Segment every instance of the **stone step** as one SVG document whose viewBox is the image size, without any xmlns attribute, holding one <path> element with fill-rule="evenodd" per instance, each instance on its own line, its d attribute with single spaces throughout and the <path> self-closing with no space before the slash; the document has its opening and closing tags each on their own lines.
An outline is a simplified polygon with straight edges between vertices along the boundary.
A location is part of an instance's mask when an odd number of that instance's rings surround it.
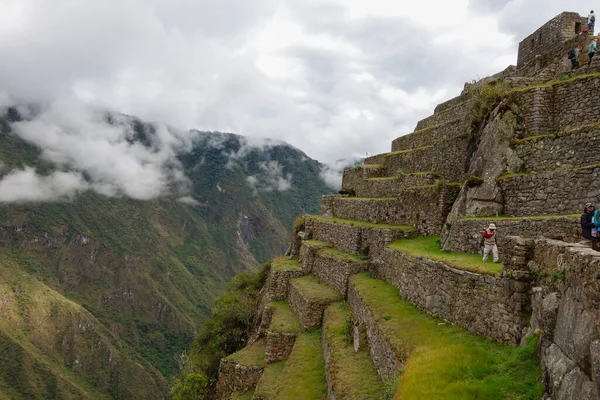
<svg viewBox="0 0 600 400">
<path fill-rule="evenodd" d="M 298 335 L 291 354 L 288 360 L 267 365 L 254 393 L 253 400 L 293 400 L 297 399 L 316 400 L 325 400 L 327 396 L 327 387 L 325 377 L 323 350 L 321 343 L 321 329 L 314 329 Z"/>
<path fill-rule="evenodd" d="M 483 230 L 493 223 L 497 226 L 500 248 L 502 248 L 502 238 L 509 236 L 517 236 L 534 239 L 545 238 L 561 240 L 568 242 L 577 242 L 581 240 L 581 232 L 579 215 L 539 215 L 541 216 L 518 217 L 483 217 L 463 218 L 452 222 L 448 229 L 444 231 L 441 241 L 444 250 L 480 254 L 481 250 L 479 246 Z"/>
<path fill-rule="evenodd" d="M 307 236 L 322 242 L 319 242 L 323 248 L 323 243 L 330 243 L 337 248 L 353 254 L 356 253 L 374 258 L 388 244 L 396 240 L 410 237 L 416 234 L 416 228 L 409 226 L 402 226 L 368 223 L 361 221 L 346 220 L 338 218 L 326 218 L 319 216 L 308 216 L 305 221 L 305 228 Z M 303 241 L 304 255 L 301 251 L 301 260 L 309 259 L 309 254 L 315 255 L 317 250 L 310 244 L 316 241 Z"/>
<path fill-rule="evenodd" d="M 470 131 L 470 119 L 458 118 L 457 119 L 451 120 L 443 124 L 433 125 L 427 128 L 410 133 L 399 137 L 393 140 L 391 150 L 392 152 L 418 148 L 432 145 L 437 142 L 462 135 Z"/>
<path fill-rule="evenodd" d="M 402 174 L 392 177 L 380 177 L 365 179 L 356 179 L 353 175 L 352 179 L 346 179 L 345 173 L 342 183 L 342 187 L 346 192 L 351 191 L 356 197 L 392 197 L 399 196 L 402 190 L 409 188 L 425 186 L 434 184 L 441 176 L 439 172 L 433 171 L 425 171 L 416 173 Z"/>
<path fill-rule="evenodd" d="M 364 181 L 371 178 L 375 178 L 383 176 L 384 170 L 380 165 L 366 164 L 361 165 L 345 170 L 343 174 L 342 187 L 351 187 L 358 186 Z"/>
<path fill-rule="evenodd" d="M 460 189 L 461 184 L 439 184 L 427 186 L 403 189 L 396 198 L 374 198 L 329 196 L 324 198 L 322 202 L 322 214 L 343 219 L 368 222 L 367 223 L 412 226 L 422 235 L 432 235 L 440 233 L 444 222 Z"/>
<path fill-rule="evenodd" d="M 513 146 L 518 156 L 522 161 L 522 170 L 539 172 L 566 169 L 572 169 L 600 163 L 600 156 L 597 152 L 589 151 L 582 151 L 582 149 L 600 148 L 600 124 L 597 123 L 566 131 L 544 135 L 527 137 L 527 138 L 515 140 Z"/>
<path fill-rule="evenodd" d="M 359 348 L 354 348 L 352 343 L 347 340 L 354 335 L 354 326 L 347 321 L 352 321 L 352 315 L 346 303 L 335 303 L 328 306 L 325 311 L 322 330 L 322 339 L 325 368 L 329 399 L 384 399 L 384 386 L 371 359 L 368 347 L 364 345 Z"/>
<path fill-rule="evenodd" d="M 309 273 L 298 260 L 292 259 L 286 256 L 273 259 L 271 266 L 271 271 L 267 280 L 266 285 L 268 292 L 267 301 L 283 300 L 287 297 L 289 280 L 292 278 L 303 276 Z"/>
<path fill-rule="evenodd" d="M 372 360 L 380 376 L 387 378 L 399 377 L 397 390 L 394 398 L 489 398 L 487 381 L 501 375 L 506 378 L 514 364 L 500 364 L 521 352 L 520 348 L 501 345 L 430 316 L 401 298 L 396 287 L 383 281 L 372 278 L 366 272 L 351 276 L 348 294 L 348 303 L 359 329 L 365 329 Z M 493 393 L 502 393 L 511 398 L 539 398 L 543 389 L 538 382 L 540 370 L 534 346 L 528 346 L 527 361 L 514 361 L 522 368 L 530 368 L 534 373 L 521 377 L 527 380 L 527 384 L 521 386 L 509 395 L 506 390 L 513 391 L 511 379 L 499 379 Z M 359 347 L 364 345 L 362 338 L 357 334 Z M 411 368 L 403 368 L 407 364 Z"/>
<path fill-rule="evenodd" d="M 241 350 L 224 358 L 220 362 L 219 367 L 216 399 L 228 399 L 232 398 L 233 393 L 244 394 L 254 389 L 262 375 L 265 365 L 264 357 L 266 344 L 265 340 L 261 340 L 245 347 Z"/>
<path fill-rule="evenodd" d="M 434 114 L 418 122 L 415 131 L 422 130 L 437 125 L 441 125 L 455 120 L 459 118 L 470 122 L 471 118 L 471 108 L 472 106 L 470 100 L 466 100 L 462 102 L 454 105 L 442 111 L 434 113 Z"/>
<path fill-rule="evenodd" d="M 318 250 L 313 260 L 312 273 L 318 280 L 326 283 L 339 292 L 345 297 L 347 289 L 347 284 L 349 276 L 357 273 L 366 270 L 368 266 L 368 262 L 367 257 L 359 254 L 353 254 L 331 247 L 324 247 Z"/>
<path fill-rule="evenodd" d="M 291 353 L 297 337 L 302 331 L 302 327 L 296 315 L 286 302 L 280 301 L 268 303 L 267 307 L 270 309 L 271 319 L 266 336 L 265 361 L 267 364 L 288 359 Z"/>
<path fill-rule="evenodd" d="M 320 281 L 313 276 L 309 275 L 303 277 L 291 279 L 290 282 L 287 301 L 291 308 L 296 314 L 303 328 L 307 329 L 320 326 L 324 309 L 329 304 L 341 300 L 342 296 L 337 291 L 327 284 Z"/>
<path fill-rule="evenodd" d="M 538 173 L 520 174 L 512 174 L 499 177 L 497 181 L 502 190 L 504 198 L 504 214 L 508 216 L 562 215 L 568 215 L 579 212 L 583 209 L 586 202 L 593 202 L 600 197 L 600 188 L 598 184 L 600 176 L 600 166 L 593 166 L 571 170 L 551 171 Z"/>
</svg>

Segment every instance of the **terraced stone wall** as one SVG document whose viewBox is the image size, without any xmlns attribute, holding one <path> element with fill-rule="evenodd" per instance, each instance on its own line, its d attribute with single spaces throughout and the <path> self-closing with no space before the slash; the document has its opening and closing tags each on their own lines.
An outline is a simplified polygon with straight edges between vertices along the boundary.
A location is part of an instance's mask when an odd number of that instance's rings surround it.
<svg viewBox="0 0 600 400">
<path fill-rule="evenodd" d="M 549 240 L 536 240 L 527 262 L 533 276 L 537 277 L 533 290 L 531 328 L 541 330 L 540 354 L 549 396 L 554 399 L 596 399 L 600 398 L 600 316 L 600 254 L 584 246 Z"/>
<path fill-rule="evenodd" d="M 417 131 L 436 125 L 440 125 L 448 123 L 455 120 L 461 116 L 466 116 L 470 115 L 471 103 L 467 100 L 463 101 L 463 102 L 456 104 L 451 107 L 445 108 L 443 111 L 437 112 L 430 116 L 418 122 L 415 131 Z"/>
<path fill-rule="evenodd" d="M 533 138 L 523 141 L 516 141 L 514 148 L 518 156 L 523 162 L 522 168 L 527 171 L 545 171 L 563 168 L 572 168 L 593 165 L 598 163 L 598 153 L 587 149 L 593 149 L 600 148 L 600 125 L 591 125 L 572 131 L 568 131 L 558 134 L 553 134 L 541 137 Z"/>
<path fill-rule="evenodd" d="M 600 196 L 600 188 L 598 184 L 600 176 L 600 167 L 575 170 L 537 173 L 498 180 L 504 196 L 504 215 L 510 215 L 525 216 L 555 214 L 573 214 L 581 212 L 586 202 L 597 200 Z"/>
<path fill-rule="evenodd" d="M 346 295 L 348 277 L 367 269 L 366 261 L 365 263 L 356 263 L 346 262 L 333 257 L 321 255 L 315 261 L 313 268 L 313 275 L 318 279 L 328 284 L 344 296 Z"/>
<path fill-rule="evenodd" d="M 443 250 L 448 251 L 464 252 L 476 254 L 482 253 L 479 246 L 483 231 L 491 222 L 495 223 L 497 227 L 500 255 L 503 259 L 505 245 L 504 238 L 511 236 L 518 236 L 526 238 L 539 238 L 560 239 L 569 242 L 576 242 L 581 240 L 579 219 L 565 217 L 540 220 L 526 218 L 515 220 L 489 220 L 481 219 L 471 220 L 467 219 L 454 221 L 446 235 L 441 238 Z"/>
<path fill-rule="evenodd" d="M 376 277 L 384 279 L 397 287 L 401 296 L 425 311 L 474 332 L 494 339 L 501 343 L 515 345 L 519 343 L 527 326 L 526 322 L 529 306 L 529 297 L 527 293 L 530 288 L 528 276 L 524 274 L 515 274 L 512 265 L 508 264 L 500 277 L 472 273 L 467 271 L 454 269 L 443 263 L 422 258 L 416 258 L 392 249 L 386 249 L 377 261 L 371 264 L 371 273 Z M 520 250 L 518 246 L 511 246 L 511 256 Z"/>
<path fill-rule="evenodd" d="M 590 76 L 563 83 L 558 83 L 548 87 L 540 87 L 516 93 L 514 98 L 521 111 L 525 135 L 533 135 L 563 131 L 585 125 L 589 125 L 600 121 L 600 76 Z"/>
<path fill-rule="evenodd" d="M 266 340 L 265 357 L 265 363 L 271 363 L 288 359 L 291 353 L 297 337 L 297 335 L 293 333 L 272 332 L 268 332 Z"/>
<path fill-rule="evenodd" d="M 470 131 L 470 120 L 468 116 L 461 118 L 461 115 L 455 115 L 453 120 L 441 125 L 434 125 L 428 128 L 399 137 L 392 142 L 392 151 L 399 151 L 433 145 L 437 142 L 464 134 Z"/>
<path fill-rule="evenodd" d="M 359 294 L 350 281 L 349 283 L 347 301 L 356 321 L 365 326 L 372 360 L 380 376 L 391 378 L 397 376 L 404 360 L 399 359 L 379 330 L 376 322 L 371 313 L 362 300 Z"/>
<path fill-rule="evenodd" d="M 587 26 L 587 19 L 574 12 L 563 12 L 549 21 L 519 43 L 517 69 L 523 68 L 525 64 L 533 62 L 537 55 L 541 55 L 550 52 L 575 35 L 575 24 L 580 23 L 582 28 Z"/>
<path fill-rule="evenodd" d="M 255 366 L 243 366 L 231 360 L 221 359 L 219 367 L 216 398 L 219 399 L 229 399 L 232 393 L 237 392 L 246 392 L 254 389 L 263 372 L 263 368 Z"/>
</svg>

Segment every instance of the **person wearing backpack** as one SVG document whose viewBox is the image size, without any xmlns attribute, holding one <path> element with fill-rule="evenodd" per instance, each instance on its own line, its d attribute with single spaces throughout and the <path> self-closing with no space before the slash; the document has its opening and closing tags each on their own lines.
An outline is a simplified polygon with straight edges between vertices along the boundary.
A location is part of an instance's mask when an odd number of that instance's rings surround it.
<svg viewBox="0 0 600 400">
<path fill-rule="evenodd" d="M 588 31 L 591 31 L 593 35 L 595 23 L 595 15 L 593 10 L 591 10 L 589 15 L 588 16 Z"/>
<path fill-rule="evenodd" d="M 591 245 L 593 250 L 597 250 L 597 242 L 598 240 L 597 235 L 598 229 L 596 226 L 594 221 L 598 219 L 597 211 L 592 203 L 588 202 L 585 206 L 583 213 L 580 218 L 580 222 L 582 231 L 582 236 L 587 239 L 591 240 Z"/>
<path fill-rule="evenodd" d="M 579 55 L 579 48 L 575 47 L 568 51 L 568 58 L 571 62 L 572 66 L 572 70 L 577 70 L 580 66 L 578 61 Z"/>
<path fill-rule="evenodd" d="M 588 51 L 589 61 L 588 66 L 590 66 L 592 62 L 592 58 L 593 58 L 597 49 L 597 46 L 598 38 L 595 38 L 590 45 L 588 49 Z"/>
<path fill-rule="evenodd" d="M 496 228 L 495 223 L 490 223 L 489 227 L 483 231 L 483 239 L 482 237 L 484 247 L 483 252 L 483 262 L 486 262 L 491 251 L 493 254 L 493 263 L 499 263 L 499 255 L 497 243 Z"/>
</svg>

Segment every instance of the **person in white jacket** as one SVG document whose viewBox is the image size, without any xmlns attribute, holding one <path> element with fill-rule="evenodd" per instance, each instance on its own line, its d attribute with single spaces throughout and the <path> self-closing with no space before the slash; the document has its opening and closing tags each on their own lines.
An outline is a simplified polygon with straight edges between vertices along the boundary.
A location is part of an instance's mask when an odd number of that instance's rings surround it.
<svg viewBox="0 0 600 400">
<path fill-rule="evenodd" d="M 499 253 L 497 243 L 496 228 L 495 224 L 491 223 L 488 228 L 484 230 L 483 235 L 484 248 L 483 253 L 483 262 L 486 262 L 491 251 L 493 254 L 493 259 L 494 263 L 499 263 Z"/>
</svg>

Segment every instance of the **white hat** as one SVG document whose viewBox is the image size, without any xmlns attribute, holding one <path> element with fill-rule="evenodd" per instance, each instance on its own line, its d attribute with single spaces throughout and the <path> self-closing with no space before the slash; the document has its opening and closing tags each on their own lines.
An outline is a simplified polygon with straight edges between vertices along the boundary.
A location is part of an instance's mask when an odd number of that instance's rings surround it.
<svg viewBox="0 0 600 400">
<path fill-rule="evenodd" d="M 487 228 L 491 230 L 495 230 L 496 229 L 496 225 L 494 223 L 490 223 L 489 227 Z"/>
</svg>

